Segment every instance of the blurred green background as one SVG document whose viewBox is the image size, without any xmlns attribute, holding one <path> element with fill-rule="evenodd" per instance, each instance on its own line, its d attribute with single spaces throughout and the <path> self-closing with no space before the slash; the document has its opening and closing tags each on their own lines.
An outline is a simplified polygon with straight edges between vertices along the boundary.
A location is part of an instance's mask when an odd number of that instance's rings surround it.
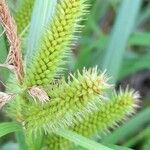
<svg viewBox="0 0 150 150">
<path fill-rule="evenodd" d="M 89 68 L 97 65 L 101 71 L 107 70 L 106 71 L 116 85 L 116 89 L 119 89 L 120 87 L 124 88 L 128 86 L 137 90 L 141 94 L 141 98 L 140 107 L 137 114 L 127 121 L 117 129 L 110 134 L 103 136 L 101 142 L 104 143 L 117 144 L 133 148 L 139 150 L 150 150 L 150 1 L 148 0 L 90 0 L 91 5 L 89 13 L 86 20 L 82 23 L 86 25 L 85 26 L 82 35 L 79 39 L 77 43 L 72 49 L 73 52 L 70 59 L 67 65 L 68 69 L 66 72 L 71 72 L 84 67 Z M 0 149 L 4 150 L 11 149 L 16 149 L 15 141 L 12 134 L 0 139 L 1 145 L 5 145 Z M 0 35 L 0 62 L 3 63 L 7 55 L 7 44 L 5 41 L 5 36 Z M 9 71 L 0 69 L 0 79 L 4 82 L 7 80 L 8 72 Z M 8 1 L 10 7 L 14 12 L 19 2 L 15 0 Z M 1 121 L 9 119 L 5 117 L 1 112 Z M 5 88 L 1 83 L 0 86 L 2 92 Z M 0 33 L 2 33 L 4 29 L 0 28 Z"/>
</svg>

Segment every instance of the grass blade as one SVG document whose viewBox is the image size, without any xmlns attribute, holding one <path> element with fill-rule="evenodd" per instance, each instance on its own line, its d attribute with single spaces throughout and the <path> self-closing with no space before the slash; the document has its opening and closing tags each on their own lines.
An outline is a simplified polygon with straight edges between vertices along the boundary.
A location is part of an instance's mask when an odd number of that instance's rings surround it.
<svg viewBox="0 0 150 150">
<path fill-rule="evenodd" d="M 146 22 L 150 17 L 150 4 L 148 4 L 144 10 L 140 15 L 138 19 L 137 26 L 139 26 Z"/>
<path fill-rule="evenodd" d="M 150 33 L 148 32 L 149 33 L 146 32 L 144 33 L 135 33 L 132 35 L 131 36 L 129 40 L 129 45 L 133 45 L 132 46 L 134 45 L 143 46 L 150 46 L 150 39 L 149 41 L 150 37 Z"/>
<path fill-rule="evenodd" d="M 7 56 L 7 43 L 6 45 L 5 35 L 3 34 L 4 35 L 0 36 L 0 63 L 4 63 L 5 60 Z M 4 78 L 5 82 L 8 77 L 8 70 L 4 69 L 5 68 L 0 68 L 0 75 L 1 73 L 3 80 Z M 1 25 L 0 27 L 0 34 L 2 34 L 3 33 L 3 29 Z"/>
<path fill-rule="evenodd" d="M 78 145 L 82 146 L 82 147 L 87 149 L 90 150 L 112 150 L 112 149 L 105 146 L 101 144 L 94 141 L 90 140 L 86 138 L 71 131 L 64 130 L 60 130 L 56 132 L 56 134 L 65 138 L 73 142 Z"/>
<path fill-rule="evenodd" d="M 119 10 L 117 19 L 113 29 L 111 38 L 106 51 L 106 55 L 104 57 L 104 62 L 102 67 L 103 69 L 107 69 L 108 73 L 113 77 L 114 83 L 117 79 L 118 75 L 120 67 L 121 67 L 122 61 L 126 47 L 127 43 L 131 33 L 132 33 L 133 27 L 135 24 L 135 20 L 137 16 L 141 4 L 141 0 L 133 0 L 135 1 L 127 0 L 123 0 L 121 4 L 120 10 Z"/>
<path fill-rule="evenodd" d="M 35 5 L 33 11 L 31 22 L 30 26 L 28 39 L 27 42 L 27 48 L 26 61 L 27 63 L 30 62 L 31 59 L 34 54 L 38 43 L 41 35 L 47 23 L 49 23 L 54 13 L 55 8 L 57 1 L 58 0 L 36 0 L 35 3 Z"/>
<path fill-rule="evenodd" d="M 115 150 L 134 150 L 132 149 L 120 146 L 108 144 L 105 144 L 105 145 L 114 149 Z M 78 147 L 73 149 L 71 150 L 87 150 L 87 149 L 80 147 Z"/>
<path fill-rule="evenodd" d="M 143 140 L 143 139 L 147 137 L 147 138 L 150 137 L 150 127 L 147 128 L 143 131 L 141 132 L 136 136 L 132 138 L 123 145 L 130 147 Z"/>
<path fill-rule="evenodd" d="M 133 74 L 140 70 L 149 69 L 150 69 L 150 60 L 149 62 L 150 58 L 150 54 L 149 52 L 145 54 L 141 56 L 141 55 L 135 58 L 129 59 L 125 59 L 124 63 L 123 64 L 120 72 L 119 77 L 120 80 L 129 75 L 129 74 Z"/>
<path fill-rule="evenodd" d="M 13 123 L 7 122 L 5 123 L 1 123 L 0 126 L 0 137 L 1 137 L 7 134 L 14 132 L 18 132 L 22 130 L 21 126 L 19 124 L 15 123 L 11 122 Z"/>
</svg>

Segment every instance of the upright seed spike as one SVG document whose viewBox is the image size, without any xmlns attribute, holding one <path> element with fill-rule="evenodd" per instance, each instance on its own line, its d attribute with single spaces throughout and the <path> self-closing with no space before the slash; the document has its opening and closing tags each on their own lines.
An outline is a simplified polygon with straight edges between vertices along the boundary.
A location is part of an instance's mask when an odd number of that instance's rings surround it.
<svg viewBox="0 0 150 150">
<path fill-rule="evenodd" d="M 78 30 L 78 26 L 76 26 L 79 22 L 79 18 L 81 19 L 85 11 L 86 1 L 80 0 L 60 0 L 62 1 L 58 1 L 55 14 L 50 24 L 41 38 L 40 44 L 36 54 L 33 58 L 32 62 L 28 67 L 26 76 L 25 80 L 25 84 L 30 87 L 34 85 L 34 84 L 43 86 L 48 84 L 48 82 L 46 81 L 52 82 L 54 77 L 60 72 L 60 68 L 64 63 L 63 59 L 64 59 L 67 54 L 68 53 L 69 53 L 68 47 L 70 47 L 71 43 L 75 36 L 74 33 Z M 42 68 L 42 72 L 40 73 L 36 71 L 40 68 Z M 36 76 L 40 76 L 38 80 L 37 81 Z M 49 69 L 49 73 L 45 73 L 48 71 Z M 45 62 L 45 58 L 47 62 L 49 63 Z"/>
</svg>

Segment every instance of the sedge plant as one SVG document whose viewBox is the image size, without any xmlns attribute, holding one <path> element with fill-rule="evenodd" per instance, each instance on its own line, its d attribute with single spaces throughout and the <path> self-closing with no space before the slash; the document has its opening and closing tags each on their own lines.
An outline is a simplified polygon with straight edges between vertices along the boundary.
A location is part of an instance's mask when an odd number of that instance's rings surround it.
<svg viewBox="0 0 150 150">
<path fill-rule="evenodd" d="M 66 59 L 71 52 L 70 49 L 73 44 L 78 38 L 78 33 L 81 31 L 82 27 L 81 23 L 88 11 L 89 5 L 87 0 L 58 0 L 55 12 L 50 22 L 46 26 L 40 38 L 39 44 L 35 48 L 35 52 L 30 61 L 26 63 L 23 55 L 22 57 L 20 40 L 18 36 L 29 24 L 34 3 L 34 0 L 26 0 L 21 4 L 17 14 L 14 16 L 15 20 L 13 19 L 5 0 L 0 0 L 0 20 L 6 34 L 10 47 L 9 54 L 5 63 L 0 66 L 5 67 L 11 70 L 11 73 L 7 83 L 7 88 L 6 92 L 0 92 L 0 105 L 11 119 L 21 124 L 24 130 L 26 142 L 28 146 L 28 149 L 35 149 L 31 146 L 36 142 L 37 137 L 41 137 L 41 147 L 45 149 L 59 150 L 62 149 L 68 149 L 75 145 L 71 142 L 57 135 L 56 132 L 61 129 L 71 130 L 88 138 L 93 138 L 110 129 L 116 127 L 121 122 L 125 120 L 134 113 L 139 97 L 138 93 L 128 89 L 123 92 L 121 89 L 119 93 L 114 92 L 112 85 L 109 85 L 107 76 L 105 72 L 100 72 L 97 67 L 86 69 L 84 68 L 82 72 L 78 71 L 74 74 L 70 74 L 67 78 L 63 75 L 63 67 L 66 62 Z"/>
</svg>

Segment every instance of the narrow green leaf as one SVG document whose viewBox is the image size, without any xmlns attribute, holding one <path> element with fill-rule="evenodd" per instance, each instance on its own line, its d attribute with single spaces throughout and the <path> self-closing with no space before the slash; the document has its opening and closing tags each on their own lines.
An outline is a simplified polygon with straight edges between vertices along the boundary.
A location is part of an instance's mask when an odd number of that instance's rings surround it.
<svg viewBox="0 0 150 150">
<path fill-rule="evenodd" d="M 7 56 L 7 46 L 5 36 L 5 34 L 3 34 L 3 30 L 4 31 L 1 25 L 0 28 L 0 34 L 2 34 L 0 37 L 0 63 L 4 63 Z M 4 69 L 5 68 L 0 68 L 0 75 L 2 75 L 2 77 L 6 82 L 6 80 L 8 76 L 8 70 Z"/>
<path fill-rule="evenodd" d="M 0 39 L 0 63 L 3 63 L 5 61 L 7 54 L 7 48 L 5 39 L 4 34 L 4 28 L 3 30 L 2 26 L 0 26 L 0 36 L 1 34 Z"/>
<path fill-rule="evenodd" d="M 134 45 L 143 46 L 150 46 L 150 33 L 136 33 L 132 34 L 129 40 L 129 45 L 133 45 L 132 46 Z"/>
<path fill-rule="evenodd" d="M 145 138 L 148 137 L 149 139 L 150 135 L 150 127 L 147 128 L 143 131 L 138 134 L 137 136 L 133 137 L 124 144 L 124 145 L 129 147 L 133 146 L 137 143 L 141 141 Z"/>
<path fill-rule="evenodd" d="M 137 21 L 137 26 L 139 26 L 146 22 L 150 17 L 150 5 L 149 3 L 141 14 L 140 12 L 140 15 Z"/>
<path fill-rule="evenodd" d="M 94 33 L 98 36 L 98 40 L 94 37 L 93 37 L 86 42 L 88 43 L 81 43 L 81 47 L 76 61 L 75 68 L 73 69 L 80 69 L 86 66 L 88 65 L 86 64 L 91 64 L 87 61 L 91 60 L 91 55 L 92 51 L 97 44 L 97 46 L 99 45 L 101 46 L 103 44 L 102 37 L 104 36 L 99 26 L 99 20 L 103 18 L 103 17 L 106 13 L 109 7 L 110 1 L 111 0 L 95 0 L 92 4 L 92 10 L 89 12 L 92 12 L 88 15 L 88 19 L 85 26 L 86 26 L 84 32 L 86 35 L 86 37 L 84 37 L 80 40 L 87 40 L 85 39 L 91 37 L 92 32 L 94 31 Z M 99 49 L 100 52 L 100 47 Z M 100 39 L 102 40 L 99 40 Z"/>
<path fill-rule="evenodd" d="M 120 73 L 118 78 L 121 79 L 122 79 L 128 75 L 131 74 L 133 74 L 140 70 L 146 69 L 150 69 L 150 60 L 149 62 L 150 58 L 150 54 L 149 52 L 143 55 L 143 56 L 141 55 L 135 58 L 129 59 L 125 59 L 125 61 L 123 63 Z"/>
<path fill-rule="evenodd" d="M 4 122 L 6 123 L 1 123 L 0 126 L 0 137 L 1 137 L 7 134 L 14 132 L 18 132 L 22 130 L 22 127 L 18 124 L 14 122 Z"/>
<path fill-rule="evenodd" d="M 146 123 L 150 123 L 150 107 L 148 107 L 148 108 L 138 114 L 136 114 L 138 115 L 134 117 L 121 127 L 116 130 L 111 134 L 104 137 L 103 136 L 102 142 L 107 143 L 114 144 L 123 139 L 127 137 L 129 136 L 127 135 L 131 135 L 137 131 L 138 131 L 139 128 Z"/>
<path fill-rule="evenodd" d="M 94 141 L 88 139 L 80 135 L 78 135 L 78 134 L 71 131 L 64 130 L 60 130 L 56 132 L 56 134 L 65 138 L 75 143 L 76 144 L 81 146 L 89 150 L 112 150 L 112 149 L 105 146 L 101 144 Z"/>
<path fill-rule="evenodd" d="M 36 0 L 35 3 L 34 7 L 31 21 L 30 25 L 29 34 L 27 42 L 27 48 L 26 61 L 27 63 L 30 62 L 31 59 L 34 54 L 40 38 L 44 29 L 45 29 L 45 26 L 49 23 L 53 16 L 55 9 L 55 5 L 56 7 L 57 0 Z"/>
<path fill-rule="evenodd" d="M 133 150 L 133 149 L 121 146 L 108 144 L 105 144 L 105 145 L 114 149 L 115 150 Z"/>
<path fill-rule="evenodd" d="M 105 145 L 115 150 L 134 150 L 129 148 L 116 145 L 106 144 L 105 142 Z M 85 148 L 79 147 L 75 147 L 77 148 L 73 148 L 72 150 L 87 150 Z"/>
<path fill-rule="evenodd" d="M 135 21 L 137 17 L 138 12 L 141 4 L 141 0 L 123 0 L 121 4 L 120 10 L 119 10 L 117 19 L 113 29 L 111 38 L 109 44 L 108 42 L 108 47 L 106 51 L 106 54 L 104 58 L 103 69 L 107 69 L 108 73 L 112 76 L 112 80 L 115 82 L 117 79 L 118 75 L 122 62 L 124 54 L 129 37 L 133 30 L 133 26 L 135 25 Z"/>
</svg>

